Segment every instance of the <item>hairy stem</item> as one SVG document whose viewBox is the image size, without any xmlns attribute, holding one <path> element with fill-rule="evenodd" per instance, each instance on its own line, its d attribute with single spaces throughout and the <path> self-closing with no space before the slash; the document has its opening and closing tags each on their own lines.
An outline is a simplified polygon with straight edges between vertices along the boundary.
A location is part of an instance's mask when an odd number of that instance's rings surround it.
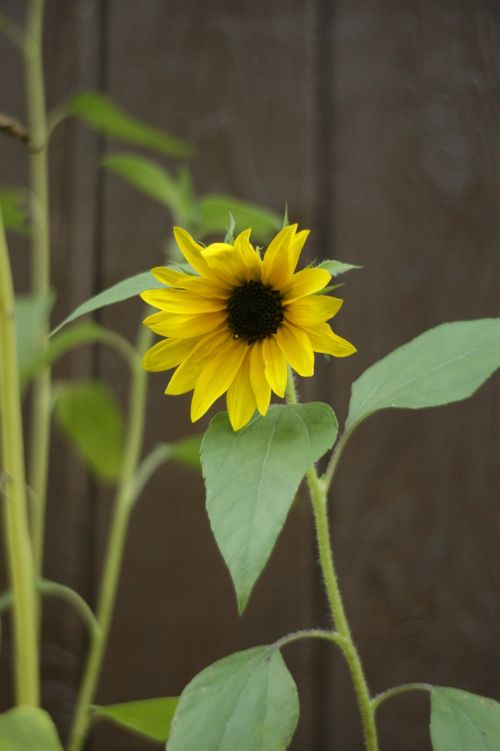
<svg viewBox="0 0 500 751">
<path fill-rule="evenodd" d="M 13 598 L 13 617 L 16 703 L 37 706 L 39 701 L 39 668 L 36 623 L 36 604 L 32 552 L 28 521 L 22 421 L 14 309 L 14 296 L 11 270 L 2 217 L 0 213 L 0 410 L 2 421 L 2 462 L 4 475 L 2 484 L 5 545 Z"/>
<path fill-rule="evenodd" d="M 28 7 L 24 51 L 26 78 L 28 129 L 30 133 L 30 203 L 32 250 L 31 267 L 31 284 L 32 294 L 40 298 L 46 298 L 50 293 L 49 195 L 48 190 L 47 135 L 42 49 L 44 0 L 30 0 Z M 32 518 L 33 554 L 36 575 L 40 576 L 42 571 L 49 450 L 50 441 L 51 380 L 49 368 L 43 368 L 33 381 L 30 445 L 29 483 L 34 495 Z M 48 321 L 42 321 L 41 340 L 46 342 L 48 335 Z"/>
<path fill-rule="evenodd" d="M 360 657 L 352 636 L 341 594 L 333 556 L 329 526 L 326 482 L 319 477 L 316 469 L 313 465 L 306 474 L 307 481 L 314 517 L 317 545 L 325 589 L 333 622 L 337 633 L 342 637 L 342 641 L 338 641 L 348 665 L 357 700 L 362 723 L 366 751 L 379 751 L 375 714 Z M 290 372 L 287 387 L 287 398 L 290 403 L 297 403 L 298 397 L 292 376 Z M 333 470 L 329 474 L 329 483 L 333 478 Z"/>
<path fill-rule="evenodd" d="M 80 751 L 87 735 L 90 721 L 90 706 L 94 700 L 109 636 L 130 515 L 135 497 L 135 475 L 142 448 L 145 413 L 147 375 L 141 366 L 139 357 L 137 357 L 131 371 L 131 379 L 127 436 L 121 472 L 107 546 L 96 612 L 100 633 L 91 644 L 77 702 L 68 751 Z M 138 351 L 142 354 L 150 340 L 150 332 L 142 328 L 138 340 Z"/>
</svg>

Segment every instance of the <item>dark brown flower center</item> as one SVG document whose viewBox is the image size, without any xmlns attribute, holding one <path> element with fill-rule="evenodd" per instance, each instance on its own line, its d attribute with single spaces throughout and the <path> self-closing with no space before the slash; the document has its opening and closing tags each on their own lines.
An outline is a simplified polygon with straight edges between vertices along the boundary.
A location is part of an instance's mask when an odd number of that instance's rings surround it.
<svg viewBox="0 0 500 751">
<path fill-rule="evenodd" d="M 280 293 L 269 286 L 264 285 L 259 281 L 249 281 L 234 290 L 227 303 L 228 323 L 235 339 L 243 338 L 250 344 L 264 339 L 276 333 L 283 319 L 283 312 L 282 299 Z"/>
</svg>

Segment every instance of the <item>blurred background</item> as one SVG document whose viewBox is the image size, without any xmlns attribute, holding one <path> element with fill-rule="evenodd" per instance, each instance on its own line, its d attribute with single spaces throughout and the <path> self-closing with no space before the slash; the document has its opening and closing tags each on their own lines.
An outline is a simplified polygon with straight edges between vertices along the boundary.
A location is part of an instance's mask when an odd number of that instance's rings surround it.
<svg viewBox="0 0 500 751">
<path fill-rule="evenodd" d="M 345 277 L 344 306 L 333 328 L 358 346 L 359 354 L 344 361 L 321 361 L 315 381 L 302 384 L 304 395 L 332 402 L 340 420 L 345 418 L 351 384 L 367 366 L 428 328 L 446 321 L 498 316 L 500 265 L 500 5 L 492 0 L 235 0 L 147 0 L 47 0 L 45 47 L 47 98 L 51 108 L 83 89 L 100 89 L 137 117 L 190 141 L 197 149 L 191 167 L 198 192 L 224 192 L 282 212 L 287 201 L 290 219 L 312 229 L 306 259 L 334 258 L 365 267 Z M 348 612 L 373 693 L 402 682 L 422 681 L 464 688 L 500 700 L 500 623 L 499 510 L 500 380 L 497 374 L 468 402 L 430 411 L 379 413 L 360 427 L 344 454 L 331 501 L 334 544 Z M 238 617 L 230 579 L 213 540 L 205 512 L 201 476 L 186 468 L 169 465 L 158 473 L 134 511 L 111 640 L 97 700 L 100 704 L 176 694 L 207 664 L 231 652 L 269 641 L 297 628 L 329 625 L 315 553 L 310 511 L 304 497 L 298 500 L 243 618 Z M 51 147 L 54 325 L 86 298 L 125 277 L 160 263 L 173 223 L 164 208 L 99 167 L 112 148 L 106 140 L 70 118 L 56 128 Z M 73 587 L 93 604 L 113 495 L 90 477 L 54 428 L 45 575 Z M 362 744 L 356 706 L 342 658 L 325 643 L 291 645 L 284 655 L 300 687 L 301 717 L 293 751 L 358 751 Z M 69 723 L 86 645 L 83 627 L 65 605 L 47 600 L 43 640 L 44 702 L 64 733 Z M 406 751 L 429 750 L 427 696 L 403 695 L 380 710 L 381 747 Z M 146 448 L 199 429 L 188 424 L 188 397 L 164 398 L 165 375 L 150 378 Z M 117 357 L 108 351 L 84 349 L 65 358 L 56 369 L 56 378 L 91 375 L 105 378 L 125 401 L 128 381 Z M 2 38 L 0 42 L 0 110 L 24 119 L 23 72 L 15 50 Z M 26 153 L 21 143 L 0 140 L 0 184 L 20 185 L 26 180 Z M 97 319 L 132 339 L 142 316 L 141 303 L 135 300 L 102 310 Z M 88 751 L 138 751 L 148 744 L 107 725 L 96 725 Z M 27 284 L 27 241 L 17 238 L 12 247 L 19 290 Z M 24 2 L 1 0 L 1 11 L 22 21 Z M 2 644 L 1 675 L 9 666 L 10 647 Z"/>
</svg>

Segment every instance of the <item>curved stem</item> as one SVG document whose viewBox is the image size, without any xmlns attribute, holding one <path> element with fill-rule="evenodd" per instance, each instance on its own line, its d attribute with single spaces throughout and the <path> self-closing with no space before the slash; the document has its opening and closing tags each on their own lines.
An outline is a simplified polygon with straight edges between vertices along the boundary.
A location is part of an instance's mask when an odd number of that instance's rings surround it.
<svg viewBox="0 0 500 751">
<path fill-rule="evenodd" d="M 373 697 L 371 701 L 374 711 L 376 711 L 380 705 L 387 700 L 403 693 L 414 691 L 423 691 L 430 692 L 433 688 L 431 684 L 418 682 L 414 683 L 403 684 L 391 688 Z"/>
<path fill-rule="evenodd" d="M 132 370 L 130 392 L 129 420 L 126 445 L 122 464 L 122 468 L 108 540 L 96 612 L 97 619 L 101 632 L 91 645 L 80 688 L 71 734 L 68 751 L 80 751 L 87 735 L 90 719 L 89 708 L 94 699 L 109 635 L 116 596 L 130 514 L 133 505 L 135 485 L 135 475 L 142 447 L 144 426 L 147 376 L 137 357 Z M 138 351 L 142 354 L 150 342 L 151 334 L 147 329 L 141 329 L 138 339 Z"/>
<path fill-rule="evenodd" d="M 292 643 L 305 639 L 313 638 L 326 640 L 334 643 L 343 649 L 345 638 L 336 631 L 330 631 L 322 629 L 304 629 L 292 633 L 282 637 L 272 644 L 271 647 L 280 649 Z"/>
<path fill-rule="evenodd" d="M 33 582 L 34 577 L 32 553 L 28 522 L 22 421 L 17 360 L 17 348 L 14 309 L 14 297 L 10 264 L 2 217 L 0 212 L 0 407 L 2 425 L 2 435 L 3 495 L 2 501 L 6 552 L 14 604 L 13 619 L 16 698 L 18 704 L 37 705 L 39 701 L 39 670 L 36 623 L 36 600 Z"/>
<path fill-rule="evenodd" d="M 31 285 L 33 295 L 43 298 L 49 296 L 50 286 L 49 196 L 48 191 L 47 133 L 42 51 L 42 43 L 44 0 L 30 0 L 28 7 L 24 51 L 26 79 L 28 126 L 32 148 L 30 152 L 31 214 L 32 240 Z M 33 552 L 36 576 L 42 575 L 46 498 L 50 436 L 51 380 L 49 368 L 44 368 L 37 376 L 33 383 L 30 448 L 29 484 L 33 491 L 35 500 L 32 517 Z M 48 334 L 48 320 L 42 323 L 41 338 L 46 341 Z"/>
<path fill-rule="evenodd" d="M 310 495 L 314 518 L 317 544 L 324 584 L 333 622 L 337 631 L 343 638 L 343 642 L 339 642 L 348 665 L 356 695 L 362 723 L 366 751 L 379 751 L 375 714 L 359 654 L 352 637 L 340 590 L 334 562 L 330 536 L 327 502 L 327 485 L 325 480 L 320 479 L 313 465 L 306 474 L 306 478 Z M 287 398 L 290 403 L 297 403 L 298 398 L 293 379 L 290 372 L 287 387 Z M 329 479 L 333 478 L 332 470 Z"/>
</svg>

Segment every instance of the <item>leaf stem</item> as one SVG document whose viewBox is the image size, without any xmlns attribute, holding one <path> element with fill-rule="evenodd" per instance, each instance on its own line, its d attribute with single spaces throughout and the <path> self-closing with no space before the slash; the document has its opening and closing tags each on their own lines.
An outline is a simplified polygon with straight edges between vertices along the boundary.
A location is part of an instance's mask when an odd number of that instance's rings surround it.
<svg viewBox="0 0 500 751">
<path fill-rule="evenodd" d="M 398 686 L 390 688 L 385 691 L 380 693 L 371 699 L 373 710 L 376 711 L 380 705 L 387 700 L 403 693 L 414 691 L 424 691 L 428 692 L 432 691 L 433 687 L 431 684 L 418 682 L 414 683 L 402 684 Z"/>
<path fill-rule="evenodd" d="M 2 453 L 4 496 L 2 504 L 3 509 L 5 545 L 14 604 L 13 617 L 16 703 L 37 706 L 39 701 L 39 669 L 36 622 L 36 600 L 33 582 L 34 576 L 31 544 L 28 521 L 22 420 L 17 359 L 17 347 L 14 312 L 14 295 L 10 263 L 2 216 L 0 212 L 0 408 L 2 423 Z"/>
<path fill-rule="evenodd" d="M 102 667 L 103 660 L 108 641 L 116 596 L 130 514 L 135 496 L 135 475 L 142 447 L 144 429 L 147 375 L 137 358 L 132 369 L 131 376 L 128 429 L 126 443 L 121 472 L 107 546 L 96 612 L 97 619 L 101 632 L 91 645 L 84 672 L 77 702 L 68 751 L 80 751 L 86 738 L 90 721 L 90 707 L 94 699 Z M 138 337 L 137 348 L 140 354 L 148 347 L 151 337 L 150 331 L 142 327 Z"/>
<path fill-rule="evenodd" d="M 280 649 L 283 647 L 300 640 L 313 638 L 326 640 L 336 644 L 342 648 L 345 641 L 344 637 L 337 632 L 323 629 L 303 629 L 283 636 L 271 645 L 274 648 Z"/>
<path fill-rule="evenodd" d="M 50 284 L 49 194 L 48 187 L 47 134 L 42 48 L 44 0 L 30 0 L 27 11 L 26 34 L 24 48 L 28 121 L 31 142 L 30 157 L 30 207 L 32 231 L 31 286 L 33 295 L 43 298 L 49 294 Z M 44 367 L 33 381 L 30 448 L 29 484 L 33 491 L 35 501 L 32 514 L 33 557 L 36 576 L 42 575 L 46 500 L 50 438 L 51 386 L 50 370 Z M 47 340 L 49 328 L 48 321 L 43 321 L 40 335 L 43 342 Z"/>
<path fill-rule="evenodd" d="M 330 536 L 327 500 L 327 482 L 319 477 L 314 465 L 307 471 L 306 476 L 314 517 L 317 544 L 325 589 L 336 632 L 343 638 L 338 643 L 342 650 L 348 665 L 356 695 L 362 723 L 366 751 L 379 751 L 375 714 L 360 657 L 352 636 L 341 594 L 334 562 Z M 298 403 L 298 396 L 291 372 L 289 372 L 287 388 L 287 402 L 294 404 Z M 338 459 L 329 474 L 329 481 L 331 482 Z"/>
</svg>

